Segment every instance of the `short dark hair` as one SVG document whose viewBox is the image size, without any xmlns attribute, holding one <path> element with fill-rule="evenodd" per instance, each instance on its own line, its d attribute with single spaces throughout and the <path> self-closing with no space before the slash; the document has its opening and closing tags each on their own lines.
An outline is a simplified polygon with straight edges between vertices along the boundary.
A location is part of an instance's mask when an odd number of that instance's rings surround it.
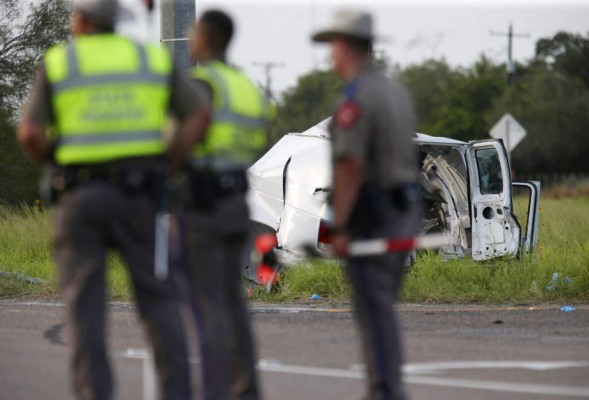
<svg viewBox="0 0 589 400">
<path fill-rule="evenodd" d="M 218 10 L 206 10 L 201 16 L 199 20 L 205 27 L 210 36 L 211 43 L 215 50 L 224 52 L 227 48 L 232 38 L 234 31 L 234 25 L 232 20 L 225 12 Z"/>
<path fill-rule="evenodd" d="M 93 28 L 93 32 L 98 34 L 105 33 L 113 33 L 115 30 L 114 21 L 107 21 L 103 19 L 97 17 L 83 10 L 77 10 L 83 18 L 91 23 Z"/>
</svg>

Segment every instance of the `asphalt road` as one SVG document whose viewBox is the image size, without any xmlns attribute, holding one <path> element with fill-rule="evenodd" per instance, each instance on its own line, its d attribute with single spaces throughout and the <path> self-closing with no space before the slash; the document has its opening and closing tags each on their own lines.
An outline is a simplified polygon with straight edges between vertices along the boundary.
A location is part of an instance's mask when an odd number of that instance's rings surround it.
<svg viewBox="0 0 589 400">
<path fill-rule="evenodd" d="M 562 312 L 558 306 L 532 308 L 526 307 L 427 306 L 403 305 L 399 309 L 403 326 L 406 353 L 405 382 L 411 399 L 486 400 L 513 399 L 520 400 L 589 399 L 589 305 L 577 305 L 575 312 Z M 265 399 L 287 400 L 314 399 L 360 400 L 364 390 L 363 369 L 359 352 L 359 341 L 352 314 L 347 309 L 333 309 L 315 303 L 305 306 L 278 307 L 255 305 L 252 310 L 255 331 L 258 343 L 262 384 Z M 63 328 L 63 308 L 60 304 L 37 301 L 0 301 L 0 400 L 70 399 L 67 365 L 67 333 Z M 125 304 L 116 304 L 111 307 L 109 330 L 111 356 L 118 382 L 117 391 L 119 399 L 147 399 L 152 390 L 150 360 L 146 359 L 145 344 L 133 307 Z M 198 359 L 196 352 L 193 358 L 196 382 Z"/>
</svg>

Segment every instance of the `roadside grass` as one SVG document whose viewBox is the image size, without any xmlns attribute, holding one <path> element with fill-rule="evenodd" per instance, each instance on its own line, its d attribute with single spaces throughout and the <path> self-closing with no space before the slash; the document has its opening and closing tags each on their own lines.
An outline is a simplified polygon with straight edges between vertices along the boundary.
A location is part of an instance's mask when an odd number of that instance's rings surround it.
<svg viewBox="0 0 589 400">
<path fill-rule="evenodd" d="M 544 197 L 540 203 L 539 236 L 537 252 L 515 259 L 506 258 L 484 262 L 476 262 L 470 259 L 458 260 L 443 260 L 431 252 L 420 256 L 406 277 L 401 299 L 408 302 L 498 302 L 519 303 L 538 302 L 589 301 L 589 198 L 571 198 L 558 200 Z M 517 215 L 525 215 L 524 205 L 517 198 L 514 206 Z M 520 223 L 524 224 L 526 218 L 520 218 Z"/>
<path fill-rule="evenodd" d="M 476 262 L 470 259 L 445 260 L 432 251 L 419 254 L 416 262 L 405 275 L 400 300 L 404 302 L 427 303 L 502 303 L 517 304 L 579 302 L 589 302 L 589 198 L 570 198 L 562 199 L 542 198 L 541 203 L 538 248 L 536 252 L 517 259 L 504 258 L 485 262 Z M 269 294 L 257 289 L 252 297 L 256 300 L 277 302 L 309 299 L 312 294 L 317 294 L 327 300 L 344 300 L 348 298 L 347 286 L 342 268 L 336 262 L 316 261 L 307 263 L 302 267 L 292 267 L 285 272 L 282 281 L 275 292 Z M 516 204 L 516 212 L 525 208 L 523 204 Z"/>
<path fill-rule="evenodd" d="M 568 198 L 562 199 L 542 198 L 541 203 L 538 250 L 519 259 L 502 259 L 479 263 L 469 259 L 443 260 L 432 251 L 419 255 L 417 261 L 405 275 L 401 301 L 420 303 L 497 303 L 520 304 L 589 302 L 589 198 Z M 56 268 L 52 260 L 50 234 L 52 217 L 51 211 L 42 212 L 26 206 L 16 209 L 0 205 L 0 298 L 27 297 L 45 297 L 54 298 L 58 296 Z M 260 287 L 252 288 L 251 300 L 267 302 L 307 301 L 314 293 L 327 302 L 347 302 L 349 294 L 347 282 L 339 261 L 311 260 L 298 267 L 287 268 L 282 274 L 280 282 L 270 294 Z M 109 266 L 108 272 L 109 294 L 111 300 L 130 300 L 132 292 L 125 268 L 115 253 L 108 256 Z M 47 283 L 29 283 L 25 277 L 41 279 Z M 555 272 L 559 276 L 553 283 Z"/>
<path fill-rule="evenodd" d="M 279 281 L 269 294 L 263 287 L 254 287 L 252 295 L 252 299 L 257 301 L 272 302 L 294 302 L 307 300 L 313 295 L 319 296 L 320 299 L 331 301 L 344 301 L 348 299 L 348 284 L 339 261 L 335 260 L 313 260 L 301 264 L 281 271 L 281 276 Z"/>
<path fill-rule="evenodd" d="M 57 298 L 59 294 L 58 287 L 57 270 L 53 259 L 51 239 L 51 234 L 53 214 L 50 210 L 40 211 L 35 208 L 24 205 L 18 208 L 0 205 L 0 298 L 27 297 L 40 297 Z M 108 268 L 109 296 L 112 300 L 126 300 L 130 298 L 131 292 L 129 280 L 124 267 L 116 254 L 109 254 L 108 261 L 111 268 Z"/>
<path fill-rule="evenodd" d="M 119 255 L 115 253 L 108 254 L 107 260 L 109 268 L 107 269 L 108 285 L 108 295 L 111 300 L 122 301 L 127 301 L 132 300 L 133 292 L 132 284 L 129 277 L 126 269 Z"/>
<path fill-rule="evenodd" d="M 33 208 L 25 206 L 16 209 L 1 204 L 0 209 L 1 226 L 0 231 L 0 270 L 3 274 L 0 278 L 0 298 L 5 297 L 47 295 L 55 295 L 55 276 L 53 264 L 51 257 L 51 244 L 48 237 L 50 226 L 50 220 L 47 213 L 42 213 Z M 47 281 L 47 283 L 31 283 L 27 281 L 26 276 Z"/>
<path fill-rule="evenodd" d="M 535 256 L 527 256 L 520 260 L 501 259 L 490 262 L 477 263 L 471 260 L 455 260 L 443 261 L 433 255 L 421 256 L 406 276 L 401 297 L 401 301 L 420 303 L 512 303 L 522 304 L 546 302 L 581 302 L 589 300 L 587 289 L 589 284 L 588 258 L 562 263 L 561 257 L 546 253 Z"/>
</svg>

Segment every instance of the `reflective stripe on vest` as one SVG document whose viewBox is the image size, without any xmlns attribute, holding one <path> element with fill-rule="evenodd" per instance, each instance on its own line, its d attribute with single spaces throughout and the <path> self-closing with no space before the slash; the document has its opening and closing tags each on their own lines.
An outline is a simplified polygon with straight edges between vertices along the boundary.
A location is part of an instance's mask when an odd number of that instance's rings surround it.
<svg viewBox="0 0 589 400">
<path fill-rule="evenodd" d="M 244 75 L 238 71 L 218 61 L 213 61 L 201 66 L 197 66 L 193 71 L 193 77 L 207 82 L 213 90 L 213 105 L 214 111 L 211 124 L 208 129 L 204 144 L 195 148 L 193 165 L 207 165 L 216 169 L 244 168 L 250 165 L 265 147 L 267 142 L 267 130 L 270 114 L 270 105 L 254 84 Z"/>
<path fill-rule="evenodd" d="M 155 47 L 145 47 L 113 34 L 81 36 L 67 46 L 57 46 L 49 50 L 45 57 L 46 70 L 52 92 L 52 105 L 55 113 L 56 149 L 56 160 L 60 165 L 101 163 L 123 158 L 164 154 L 165 144 L 161 133 L 165 124 L 169 98 L 169 83 L 172 65 L 166 52 Z"/>
</svg>

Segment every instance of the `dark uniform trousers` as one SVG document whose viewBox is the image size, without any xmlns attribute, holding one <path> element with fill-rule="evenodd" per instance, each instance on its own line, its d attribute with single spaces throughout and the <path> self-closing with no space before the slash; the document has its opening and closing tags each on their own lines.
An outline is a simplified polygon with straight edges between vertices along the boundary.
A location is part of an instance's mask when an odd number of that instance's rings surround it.
<svg viewBox="0 0 589 400">
<path fill-rule="evenodd" d="M 187 400 L 191 398 L 190 378 L 184 327 L 180 312 L 180 303 L 176 286 L 172 280 L 157 281 L 154 276 L 155 205 L 148 197 L 124 195 L 118 188 L 106 183 L 94 182 L 80 187 L 62 196 L 55 209 L 55 255 L 59 270 L 60 283 L 67 309 L 73 352 L 71 360 L 75 393 L 79 399 L 111 399 L 113 394 L 113 381 L 108 359 L 105 335 L 105 263 L 108 249 L 113 248 L 118 250 L 127 264 L 135 291 L 140 315 L 145 325 L 148 340 L 153 347 L 156 365 L 160 378 L 159 386 L 166 400 Z"/>
<path fill-rule="evenodd" d="M 352 288 L 352 300 L 361 335 L 368 376 L 368 396 L 365 400 L 402 400 L 406 398 L 401 383 L 402 354 L 400 332 L 397 319 L 393 307 L 399 291 L 404 267 L 408 254 L 407 252 L 397 252 L 380 256 L 364 257 L 356 257 L 346 260 L 346 268 Z M 382 210 L 381 223 L 352 229 L 351 240 L 382 238 L 401 238 L 414 236 L 417 232 L 420 215 L 417 204 L 408 204 L 408 209 L 402 210 L 392 206 Z"/>
<path fill-rule="evenodd" d="M 202 399 L 207 400 L 223 400 L 227 399 L 258 400 L 259 394 L 255 353 L 248 310 L 245 302 L 240 271 L 244 256 L 249 224 L 249 213 L 244 193 L 240 192 L 218 199 L 211 210 L 194 210 L 186 211 L 182 222 L 184 233 L 185 247 L 188 251 L 189 267 L 192 287 L 191 294 L 191 303 L 194 313 L 201 355 L 202 379 Z"/>
</svg>

